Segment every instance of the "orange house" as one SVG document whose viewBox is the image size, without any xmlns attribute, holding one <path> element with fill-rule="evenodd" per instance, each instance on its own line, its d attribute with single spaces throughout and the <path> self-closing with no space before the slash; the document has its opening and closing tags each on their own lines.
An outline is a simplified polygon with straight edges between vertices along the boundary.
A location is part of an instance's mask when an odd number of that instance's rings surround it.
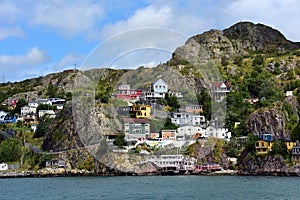
<svg viewBox="0 0 300 200">
<path fill-rule="evenodd" d="M 176 130 L 162 130 L 162 139 L 165 140 L 176 140 L 176 134 L 177 136 Z"/>
</svg>

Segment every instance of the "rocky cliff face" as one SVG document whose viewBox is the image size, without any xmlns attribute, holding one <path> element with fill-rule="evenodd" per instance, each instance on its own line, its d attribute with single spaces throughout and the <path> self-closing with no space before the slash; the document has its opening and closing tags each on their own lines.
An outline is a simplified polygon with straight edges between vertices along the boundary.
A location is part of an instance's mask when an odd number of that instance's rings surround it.
<svg viewBox="0 0 300 200">
<path fill-rule="evenodd" d="M 72 107 L 70 102 L 68 102 L 65 106 L 65 107 L 50 124 L 49 131 L 46 133 L 44 141 L 42 145 L 43 149 L 47 151 L 53 150 L 51 151 L 56 152 L 72 149 L 83 147 L 83 146 L 77 131 L 76 132 L 75 128 L 72 111 Z"/>
<path fill-rule="evenodd" d="M 257 50 L 286 50 L 297 49 L 300 47 L 298 43 L 292 42 L 286 39 L 279 31 L 272 28 L 268 26 L 261 24 L 255 24 L 251 22 L 240 22 L 223 31 L 225 36 L 229 39 L 236 44 L 237 49 L 242 48 L 242 49 Z"/>
<path fill-rule="evenodd" d="M 173 54 L 173 60 L 179 60 L 183 59 L 188 61 L 194 64 L 195 63 L 201 65 L 215 60 L 219 60 L 223 56 L 230 57 L 236 54 L 238 50 L 235 50 L 231 41 L 224 35 L 223 31 L 219 30 L 210 30 L 202 34 L 191 37 L 183 46 L 177 48 Z"/>
<path fill-rule="evenodd" d="M 271 134 L 277 139 L 286 139 L 290 138 L 290 132 L 287 128 L 287 123 L 292 120 L 293 116 L 298 123 L 299 119 L 298 112 L 299 104 L 295 97 L 286 97 L 283 103 L 283 107 L 289 106 L 291 108 L 288 113 L 285 109 L 278 107 L 262 108 L 250 114 L 246 123 L 249 131 L 259 135 L 266 134 Z"/>
<path fill-rule="evenodd" d="M 286 39 L 279 31 L 267 26 L 260 24 L 256 24 L 249 22 L 241 22 L 234 25 L 227 29 L 223 30 L 211 30 L 198 35 L 192 37 L 187 41 L 185 45 L 177 48 L 173 55 L 173 59 L 177 60 L 184 59 L 188 61 L 193 61 L 198 64 L 204 64 L 215 60 L 220 61 L 220 57 L 230 57 L 239 55 L 247 53 L 249 51 L 262 50 L 266 51 L 275 50 L 291 50 L 300 48 L 300 43 L 292 42 Z"/>
<path fill-rule="evenodd" d="M 282 113 L 279 109 L 273 108 L 263 108 L 251 114 L 250 115 L 247 122 L 247 126 L 248 130 L 254 133 L 259 135 L 266 134 L 271 134 L 276 137 L 275 138 L 279 139 L 290 138 L 289 132 L 286 129 L 286 118 L 283 112 Z"/>
<path fill-rule="evenodd" d="M 259 157 L 250 157 L 246 158 L 240 162 L 238 174 L 241 175 L 262 175 L 293 176 L 300 176 L 300 166 L 290 167 L 284 163 L 283 157 L 278 155 L 273 156 L 269 155 L 268 155 L 264 157 L 257 156 Z"/>
</svg>

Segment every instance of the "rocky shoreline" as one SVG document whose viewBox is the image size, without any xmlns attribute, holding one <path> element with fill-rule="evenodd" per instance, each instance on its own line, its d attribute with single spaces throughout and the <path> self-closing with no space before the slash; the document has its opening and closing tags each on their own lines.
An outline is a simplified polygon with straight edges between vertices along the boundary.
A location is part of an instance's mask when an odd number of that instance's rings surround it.
<svg viewBox="0 0 300 200">
<path fill-rule="evenodd" d="M 180 175 L 187 176 L 193 176 L 197 175 L 202 176 L 213 176 L 238 175 L 238 172 L 235 170 L 225 170 L 214 172 L 188 173 L 190 174 L 163 174 L 159 172 L 144 173 L 124 172 L 109 174 L 105 173 L 105 174 L 90 172 L 87 170 L 71 169 L 73 170 L 66 170 L 63 168 L 58 168 L 54 169 L 50 168 L 46 168 L 36 171 L 31 171 L 11 172 L 13 171 L 7 172 L 0 172 L 0 178 L 33 178 L 54 177 L 68 177 L 89 176 L 155 176 L 172 175 L 176 176 Z"/>
<path fill-rule="evenodd" d="M 184 174 L 162 174 L 158 172 L 156 173 L 144 173 L 142 174 L 130 172 L 123 172 L 116 174 L 102 174 L 86 171 L 88 170 L 79 170 L 73 169 L 75 170 L 65 171 L 64 169 L 60 170 L 54 170 L 50 171 L 49 169 L 44 169 L 41 171 L 33 171 L 11 172 L 0 172 L 0 179 L 5 178 L 34 178 L 57 177 L 69 177 L 92 176 L 163 176 L 167 175 L 178 176 L 281 176 L 290 177 L 288 176 L 296 177 L 300 177 L 300 169 L 298 168 L 294 170 L 278 170 L 259 172 L 249 172 L 233 170 L 225 170 L 214 172 L 207 172 Z"/>
</svg>

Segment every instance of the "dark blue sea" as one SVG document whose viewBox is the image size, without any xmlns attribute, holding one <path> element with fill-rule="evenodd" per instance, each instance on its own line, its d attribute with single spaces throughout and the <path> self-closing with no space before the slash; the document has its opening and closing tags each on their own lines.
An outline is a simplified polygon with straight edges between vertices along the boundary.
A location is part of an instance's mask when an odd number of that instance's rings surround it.
<svg viewBox="0 0 300 200">
<path fill-rule="evenodd" d="M 22 178 L 0 179 L 0 200 L 24 199 L 33 200 L 92 200 L 96 199 L 141 200 L 157 200 L 170 199 L 174 200 L 189 199 L 201 199 L 205 200 L 216 199 L 240 200 L 253 199 L 270 199 L 268 200 L 280 199 L 293 200 L 300 199 L 300 177 L 279 177 L 225 176 L 136 176 L 127 177 L 71 177 L 49 178 Z"/>
</svg>

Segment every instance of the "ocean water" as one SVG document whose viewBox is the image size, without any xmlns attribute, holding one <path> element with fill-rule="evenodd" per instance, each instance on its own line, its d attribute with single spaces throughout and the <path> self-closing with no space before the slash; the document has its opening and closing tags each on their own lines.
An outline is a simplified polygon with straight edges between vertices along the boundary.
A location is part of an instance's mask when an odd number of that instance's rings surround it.
<svg viewBox="0 0 300 200">
<path fill-rule="evenodd" d="M 249 199 L 267 199 L 271 200 L 278 199 L 284 199 L 289 200 L 296 199 L 300 199 L 300 189 L 299 185 L 300 181 L 300 177 L 290 177 L 236 176 L 135 176 L 126 177 L 125 176 L 117 177 L 70 177 L 48 178 L 22 178 L 0 179 L 0 200 L 24 199 L 33 200 L 68 200 L 92 200 L 96 199 L 143 200 L 159 200 L 170 199 L 174 200 L 189 199 L 201 199 L 205 200 L 216 199 L 244 200 Z"/>
</svg>

